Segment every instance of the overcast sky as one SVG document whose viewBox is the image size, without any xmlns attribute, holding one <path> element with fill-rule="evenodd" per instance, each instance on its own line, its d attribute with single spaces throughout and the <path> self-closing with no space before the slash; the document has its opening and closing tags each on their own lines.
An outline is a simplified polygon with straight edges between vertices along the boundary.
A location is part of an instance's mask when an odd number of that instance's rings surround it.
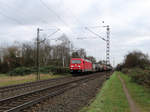
<svg viewBox="0 0 150 112">
<path fill-rule="evenodd" d="M 62 29 L 55 35 L 50 38 L 56 38 L 64 33 L 68 36 L 71 41 L 73 41 L 75 47 L 79 48 L 83 48 L 87 50 L 88 55 L 92 55 L 99 59 L 105 59 L 105 42 L 86 30 L 85 31 L 85 27 L 90 27 L 91 30 L 105 38 L 106 38 L 106 29 L 101 27 L 94 28 L 94 26 L 110 25 L 110 29 L 111 47 L 111 62 L 115 61 L 116 64 L 122 61 L 124 57 L 124 55 L 133 50 L 140 50 L 150 55 L 150 10 L 150 0 L 0 0 L 0 42 L 1 46 L 7 43 L 11 43 L 16 40 L 19 41 L 27 41 L 31 40 L 36 37 L 36 31 L 37 27 L 44 29 L 45 34 L 49 35 L 54 32 L 58 28 Z M 79 40 L 75 38 L 80 37 L 86 37 L 85 39 Z M 102 23 L 103 20 L 106 23 Z"/>
</svg>

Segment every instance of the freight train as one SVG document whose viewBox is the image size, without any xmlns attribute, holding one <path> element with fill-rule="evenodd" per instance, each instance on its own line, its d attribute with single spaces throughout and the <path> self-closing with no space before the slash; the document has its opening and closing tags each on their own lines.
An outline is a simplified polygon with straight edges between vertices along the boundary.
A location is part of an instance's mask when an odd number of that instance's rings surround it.
<svg viewBox="0 0 150 112">
<path fill-rule="evenodd" d="M 86 59 L 80 58 L 72 58 L 70 61 L 70 71 L 72 74 L 83 73 L 98 72 L 104 71 L 108 71 L 112 70 L 112 67 L 110 66 L 106 66 L 105 64 L 93 63 L 90 61 Z"/>
</svg>

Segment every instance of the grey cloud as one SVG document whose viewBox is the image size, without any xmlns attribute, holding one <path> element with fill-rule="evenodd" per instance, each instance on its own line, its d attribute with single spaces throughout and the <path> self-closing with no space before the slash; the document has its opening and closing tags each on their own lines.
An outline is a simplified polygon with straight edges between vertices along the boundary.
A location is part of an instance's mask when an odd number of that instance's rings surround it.
<svg viewBox="0 0 150 112">
<path fill-rule="evenodd" d="M 9 40 L 10 41 L 17 40 L 21 41 L 33 39 L 36 35 L 36 27 L 46 28 L 54 26 L 61 28 L 61 31 L 52 38 L 55 38 L 63 33 L 63 32 L 67 34 L 69 38 L 73 41 L 76 47 L 80 47 L 86 49 L 89 55 L 92 55 L 101 59 L 105 59 L 105 44 L 102 40 L 98 39 L 93 39 L 90 37 L 95 36 L 83 28 L 86 26 L 96 26 L 101 25 L 101 21 L 104 20 L 107 25 L 108 23 L 111 27 L 111 60 L 114 56 L 117 63 L 121 62 L 125 54 L 130 51 L 135 49 L 139 49 L 145 52 L 150 54 L 149 49 L 149 39 L 142 40 L 138 39 L 141 38 L 150 37 L 150 31 L 149 33 L 150 25 L 150 20 L 149 22 L 150 17 L 148 13 L 150 9 L 148 6 L 149 1 L 143 2 L 145 1 L 135 0 L 133 1 L 129 0 L 123 1 L 125 0 L 113 0 L 115 1 L 107 0 L 103 1 L 97 0 L 82 1 L 72 0 L 41 0 L 50 8 L 48 9 L 38 0 L 9 0 L 5 1 L 0 1 L 0 24 L 1 32 L 0 30 L 1 38 L 1 42 Z M 106 38 L 105 33 L 105 29 L 97 28 L 99 29 L 91 29 Z M 89 39 L 85 40 L 78 40 L 72 39 L 80 36 L 87 37 L 88 35 Z M 14 21 L 16 20 L 20 22 L 22 23 L 20 24 Z M 2 15 L 3 12 L 6 16 Z M 13 17 L 15 20 L 12 20 Z M 133 41 L 135 38 L 135 42 Z"/>
</svg>

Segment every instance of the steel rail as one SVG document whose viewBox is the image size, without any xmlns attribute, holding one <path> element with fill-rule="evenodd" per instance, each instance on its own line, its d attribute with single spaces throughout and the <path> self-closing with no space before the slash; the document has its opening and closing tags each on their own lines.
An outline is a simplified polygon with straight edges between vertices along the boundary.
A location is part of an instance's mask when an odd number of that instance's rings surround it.
<svg viewBox="0 0 150 112">
<path fill-rule="evenodd" d="M 45 95 L 47 96 L 43 96 L 39 98 L 39 97 L 30 101 L 26 102 L 23 102 L 22 104 L 15 106 L 10 105 L 12 106 L 12 107 L 7 109 L 7 107 L 6 107 L 6 111 L 4 107 L 3 106 L 1 110 L 1 106 L 0 107 L 0 111 L 2 110 L 3 112 L 17 112 L 22 109 L 26 108 L 27 106 L 32 105 L 39 102 L 40 101 L 48 97 L 56 95 L 59 93 L 61 93 L 61 92 L 66 90 L 66 88 L 74 88 L 73 87 L 78 85 L 71 85 L 70 84 L 76 83 L 82 81 L 88 80 L 90 79 L 94 79 L 98 76 L 96 74 L 95 76 L 81 77 L 83 78 L 73 80 L 68 82 L 62 83 L 64 84 L 59 84 L 55 86 L 49 87 L 42 89 L 41 89 L 34 91 L 30 92 L 20 95 L 19 95 L 12 97 L 1 100 L 0 99 L 0 104 L 4 104 L 10 101 L 10 102 L 17 99 L 21 99 L 21 96 L 24 100 L 24 98 L 29 96 L 33 94 L 39 93 L 43 91 L 43 92 L 47 90 L 52 91 L 50 90 L 54 89 L 53 92 L 47 92 L 50 93 Z M 17 104 L 15 101 L 14 104 Z M 69 87 L 68 87 L 69 85 L 70 85 L 71 86 Z"/>
<path fill-rule="evenodd" d="M 10 89 L 18 87 L 22 87 L 23 85 L 23 88 L 26 84 L 27 86 L 30 85 L 35 84 L 36 86 L 37 83 L 41 83 L 47 81 L 53 81 L 57 80 L 61 79 L 60 80 L 68 77 L 60 77 L 62 78 L 57 78 L 51 79 L 41 80 L 32 82 L 28 82 L 21 84 L 17 84 L 6 86 L 0 87 L 0 92 L 6 89 Z"/>
<path fill-rule="evenodd" d="M 56 83 L 60 81 L 67 80 L 71 79 L 73 77 L 69 76 L 71 77 L 64 77 L 60 78 L 50 79 L 40 81 L 27 83 L 14 85 L 10 86 L 2 87 L 0 89 L 0 98 L 5 98 L 11 96 L 13 96 L 11 95 L 15 93 L 16 95 L 17 93 L 20 94 L 18 91 L 23 91 L 21 90 L 26 91 L 31 91 L 32 88 L 32 90 L 35 89 L 42 87 L 43 89 L 44 86 L 48 86 L 48 85 Z"/>
</svg>

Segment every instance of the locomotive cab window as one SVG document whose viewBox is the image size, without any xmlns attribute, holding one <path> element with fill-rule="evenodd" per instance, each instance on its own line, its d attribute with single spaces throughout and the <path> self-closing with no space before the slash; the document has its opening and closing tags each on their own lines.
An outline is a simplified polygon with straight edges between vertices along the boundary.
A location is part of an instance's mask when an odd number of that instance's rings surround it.
<svg viewBox="0 0 150 112">
<path fill-rule="evenodd" d="M 82 62 L 79 60 L 72 60 L 72 64 L 80 64 Z"/>
</svg>

